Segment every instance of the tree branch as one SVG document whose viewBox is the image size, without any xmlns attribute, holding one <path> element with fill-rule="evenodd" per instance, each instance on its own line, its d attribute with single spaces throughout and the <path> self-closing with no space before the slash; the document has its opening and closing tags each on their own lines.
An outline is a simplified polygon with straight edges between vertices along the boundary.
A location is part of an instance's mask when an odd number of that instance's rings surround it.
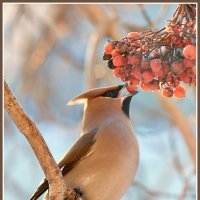
<svg viewBox="0 0 200 200">
<path fill-rule="evenodd" d="M 4 105 L 5 109 L 8 113 L 19 130 L 26 138 L 31 146 L 37 158 L 38 159 L 47 179 L 49 184 L 49 199 L 58 200 L 63 200 L 64 198 L 68 193 L 69 197 L 73 191 L 72 189 L 66 188 L 64 180 L 60 169 L 56 163 L 43 138 L 37 127 L 25 112 L 17 101 L 6 82 L 5 80 L 4 83 Z M 67 194 L 65 194 L 65 191 L 67 191 Z"/>
<path fill-rule="evenodd" d="M 105 33 L 104 30 L 100 29 L 99 28 L 98 32 L 96 31 L 92 32 L 89 39 L 86 52 L 85 59 L 84 69 L 85 73 L 86 81 L 86 87 L 85 85 L 86 90 L 97 87 L 96 79 L 94 75 L 94 73 L 95 67 L 94 67 L 97 62 L 97 53 L 99 45 L 103 38 Z"/>
<path fill-rule="evenodd" d="M 140 8 L 141 13 L 148 24 L 149 27 L 154 28 L 154 25 L 151 20 L 149 16 L 144 7 L 144 4 L 138 4 L 139 10 Z"/>
<path fill-rule="evenodd" d="M 87 17 L 96 29 L 97 27 L 102 29 L 105 31 L 105 35 L 103 36 L 107 36 L 113 39 L 114 40 L 118 40 L 121 36 L 117 28 L 117 21 L 116 16 L 109 16 L 107 12 L 105 10 L 104 11 L 100 5 L 96 5 L 90 4 L 92 5 L 85 5 L 82 7 L 85 11 L 85 13 Z"/>
<path fill-rule="evenodd" d="M 194 164 L 194 168 L 196 168 L 196 145 L 195 138 L 192 132 L 192 130 L 188 123 L 186 118 L 184 116 L 179 108 L 167 98 L 162 96 L 162 94 L 158 92 L 157 95 L 158 98 L 163 106 L 170 114 L 172 118 L 172 121 L 177 125 L 180 130 L 184 140 L 187 146 Z"/>
</svg>

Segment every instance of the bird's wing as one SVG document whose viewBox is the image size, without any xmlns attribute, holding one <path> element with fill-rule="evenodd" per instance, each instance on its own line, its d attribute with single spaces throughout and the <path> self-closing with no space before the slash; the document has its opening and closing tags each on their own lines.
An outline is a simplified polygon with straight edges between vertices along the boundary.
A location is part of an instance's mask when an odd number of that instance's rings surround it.
<svg viewBox="0 0 200 200">
<path fill-rule="evenodd" d="M 83 159 L 87 157 L 91 152 L 91 148 L 94 144 L 95 142 L 95 138 L 94 138 L 96 134 L 98 129 L 94 129 L 86 133 L 80 137 L 78 141 L 74 144 L 64 157 L 62 158 L 58 164 L 59 167 L 62 168 L 62 174 L 64 175 L 68 172 L 77 164 Z M 31 200 L 35 200 L 39 198 L 48 188 L 49 187 L 48 182 L 45 178 L 38 187 L 37 189 L 30 199 Z"/>
</svg>

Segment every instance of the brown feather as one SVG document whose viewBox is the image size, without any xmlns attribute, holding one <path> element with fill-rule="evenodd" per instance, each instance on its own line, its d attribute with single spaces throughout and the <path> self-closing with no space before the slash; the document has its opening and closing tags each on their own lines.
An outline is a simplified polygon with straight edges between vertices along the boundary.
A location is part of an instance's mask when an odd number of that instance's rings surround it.
<svg viewBox="0 0 200 200">
<path fill-rule="evenodd" d="M 95 142 L 95 138 L 94 138 L 98 130 L 97 128 L 96 128 L 86 133 L 80 137 L 80 138 L 72 147 L 67 153 L 61 160 L 58 164 L 59 167 L 62 168 L 62 172 L 63 176 L 67 173 L 77 164 L 83 159 L 87 157 L 91 152 L 91 148 Z M 31 200 L 35 200 L 39 198 L 49 187 L 46 177 L 38 187 L 37 189 L 30 199 Z"/>
</svg>

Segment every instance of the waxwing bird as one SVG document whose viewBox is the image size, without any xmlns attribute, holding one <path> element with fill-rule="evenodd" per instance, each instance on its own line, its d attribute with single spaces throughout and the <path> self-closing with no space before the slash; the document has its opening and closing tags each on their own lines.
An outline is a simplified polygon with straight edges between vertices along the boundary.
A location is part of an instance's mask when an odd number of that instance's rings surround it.
<svg viewBox="0 0 200 200">
<path fill-rule="evenodd" d="M 126 85 L 118 85 L 108 87 L 93 89 L 86 92 L 72 99 L 68 104 L 69 105 L 80 103 L 84 103 L 84 110 L 82 123 L 81 136 L 61 160 L 58 165 L 61 169 L 67 186 L 75 189 L 80 188 L 79 193 L 83 192 L 83 200 L 120 200 L 130 185 L 137 171 L 139 159 L 139 150 L 137 140 L 134 135 L 132 126 L 129 119 L 129 107 L 132 96 L 138 92 L 124 96 L 121 94 Z M 30 199 L 35 200 L 48 189 L 48 183 L 46 179 L 44 180 Z M 48 200 L 48 195 L 44 198 Z"/>
</svg>

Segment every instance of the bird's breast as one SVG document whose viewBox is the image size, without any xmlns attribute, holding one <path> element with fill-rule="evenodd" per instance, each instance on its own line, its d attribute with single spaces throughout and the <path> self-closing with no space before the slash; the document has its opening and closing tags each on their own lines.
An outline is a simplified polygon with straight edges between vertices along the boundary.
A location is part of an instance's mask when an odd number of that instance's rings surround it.
<svg viewBox="0 0 200 200">
<path fill-rule="evenodd" d="M 92 148 L 90 156 L 81 161 L 65 178 L 69 181 L 69 185 L 71 184 L 76 187 L 79 186 L 85 191 L 85 196 L 87 200 L 108 200 L 112 199 L 119 200 L 125 192 L 133 179 L 134 175 L 135 176 L 138 165 L 139 152 L 138 149 L 138 144 L 133 132 L 130 122 L 124 121 L 120 121 L 116 120 L 106 126 L 99 128 L 97 133 L 95 137 L 96 141 Z"/>
</svg>

